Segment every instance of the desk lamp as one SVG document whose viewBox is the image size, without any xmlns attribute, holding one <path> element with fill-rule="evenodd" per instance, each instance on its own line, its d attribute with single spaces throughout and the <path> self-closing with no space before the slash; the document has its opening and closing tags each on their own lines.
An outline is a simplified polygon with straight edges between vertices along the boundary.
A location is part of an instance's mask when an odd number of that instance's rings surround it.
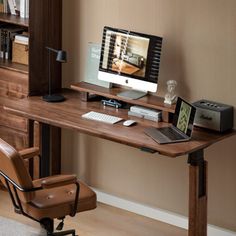
<svg viewBox="0 0 236 236">
<path fill-rule="evenodd" d="M 48 50 L 48 95 L 44 95 L 43 98 L 44 101 L 49 102 L 61 102 L 65 100 L 64 96 L 63 96 L 59 94 L 52 94 L 52 90 L 51 71 L 51 52 L 53 52 L 57 54 L 56 59 L 56 61 L 61 62 L 66 62 L 66 52 L 61 50 L 58 50 L 48 47 L 45 48 Z"/>
</svg>

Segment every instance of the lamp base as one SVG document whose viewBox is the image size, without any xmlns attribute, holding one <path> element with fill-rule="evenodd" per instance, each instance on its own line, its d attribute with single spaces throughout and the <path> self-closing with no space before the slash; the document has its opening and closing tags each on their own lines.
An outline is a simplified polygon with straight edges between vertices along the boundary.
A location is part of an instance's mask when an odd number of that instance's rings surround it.
<svg viewBox="0 0 236 236">
<path fill-rule="evenodd" d="M 65 101 L 65 97 L 61 95 L 57 94 L 54 94 L 50 95 L 45 95 L 43 96 L 43 100 L 47 102 L 61 102 Z"/>
</svg>

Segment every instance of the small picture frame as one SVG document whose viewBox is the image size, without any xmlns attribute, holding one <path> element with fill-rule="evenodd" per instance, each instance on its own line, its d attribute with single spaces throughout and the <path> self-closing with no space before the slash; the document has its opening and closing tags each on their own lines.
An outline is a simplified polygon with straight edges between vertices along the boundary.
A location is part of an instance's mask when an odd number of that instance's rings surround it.
<svg viewBox="0 0 236 236">
<path fill-rule="evenodd" d="M 89 42 L 91 43 L 88 43 L 87 55 L 86 68 L 84 78 L 84 82 L 85 82 L 103 87 L 107 88 L 111 88 L 111 83 L 104 81 L 99 80 L 98 77 L 99 64 L 100 60 L 101 45 L 97 43 Z"/>
</svg>

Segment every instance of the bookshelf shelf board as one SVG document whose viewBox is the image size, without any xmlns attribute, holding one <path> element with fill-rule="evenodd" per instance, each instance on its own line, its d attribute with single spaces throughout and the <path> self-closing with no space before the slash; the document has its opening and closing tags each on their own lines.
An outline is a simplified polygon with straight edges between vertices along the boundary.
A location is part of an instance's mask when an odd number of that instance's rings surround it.
<svg viewBox="0 0 236 236">
<path fill-rule="evenodd" d="M 6 60 L 0 59 L 0 68 L 2 68 L 14 71 L 23 73 L 28 74 L 29 68 L 27 65 L 20 64 L 18 63 L 14 63 L 10 61 Z"/>
<path fill-rule="evenodd" d="M 29 26 L 29 19 L 25 18 L 22 18 L 18 16 L 4 13 L 0 13 L 0 21 L 3 22 L 10 23 L 16 25 L 27 27 Z"/>
</svg>

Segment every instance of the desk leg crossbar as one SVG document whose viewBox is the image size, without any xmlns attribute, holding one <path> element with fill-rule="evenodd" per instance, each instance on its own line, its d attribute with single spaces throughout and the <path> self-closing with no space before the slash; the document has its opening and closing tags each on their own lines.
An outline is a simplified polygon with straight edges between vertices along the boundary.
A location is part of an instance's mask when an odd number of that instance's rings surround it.
<svg viewBox="0 0 236 236">
<path fill-rule="evenodd" d="M 204 159 L 204 155 L 203 150 L 199 150 L 189 154 L 188 163 L 190 164 L 189 169 L 189 227 L 188 236 L 207 236 L 207 163 Z"/>
</svg>

